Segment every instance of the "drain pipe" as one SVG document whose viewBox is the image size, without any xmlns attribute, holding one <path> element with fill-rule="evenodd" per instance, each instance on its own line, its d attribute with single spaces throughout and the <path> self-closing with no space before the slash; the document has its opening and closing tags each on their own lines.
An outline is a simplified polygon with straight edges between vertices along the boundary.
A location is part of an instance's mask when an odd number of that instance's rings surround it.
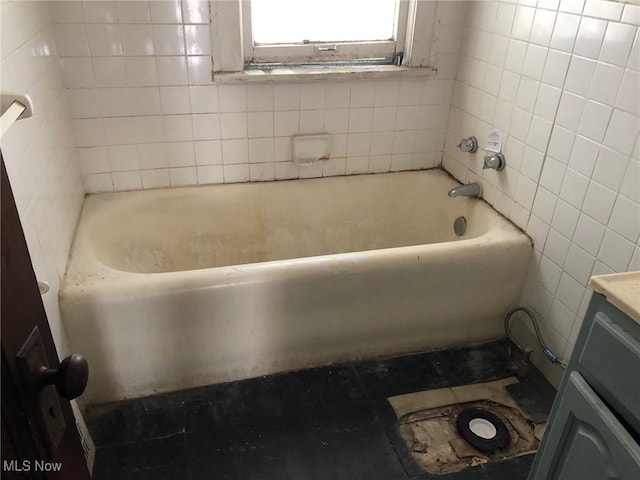
<svg viewBox="0 0 640 480">
<path fill-rule="evenodd" d="M 533 325 L 537 341 L 544 355 L 553 363 L 558 364 L 564 368 L 566 368 L 566 364 L 551 350 L 545 342 L 534 314 L 528 309 L 524 307 L 516 307 L 509 311 L 506 316 L 504 322 L 504 326 L 505 332 L 509 340 L 523 353 L 524 357 L 518 365 L 518 374 L 522 372 L 522 376 L 526 376 L 530 362 L 529 361 L 532 351 L 532 347 L 524 347 L 515 340 L 511 332 L 511 319 L 513 315 L 518 312 L 522 312 L 527 315 Z"/>
</svg>

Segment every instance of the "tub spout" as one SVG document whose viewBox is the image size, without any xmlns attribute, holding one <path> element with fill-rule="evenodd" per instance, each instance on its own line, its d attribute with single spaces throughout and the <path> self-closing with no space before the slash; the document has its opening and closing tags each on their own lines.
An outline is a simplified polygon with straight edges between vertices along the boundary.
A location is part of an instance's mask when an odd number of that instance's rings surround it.
<svg viewBox="0 0 640 480">
<path fill-rule="evenodd" d="M 463 185 L 453 188 L 448 192 L 448 196 L 453 198 L 459 196 L 480 197 L 482 190 L 481 186 L 477 183 L 471 183 L 469 184 Z"/>
</svg>

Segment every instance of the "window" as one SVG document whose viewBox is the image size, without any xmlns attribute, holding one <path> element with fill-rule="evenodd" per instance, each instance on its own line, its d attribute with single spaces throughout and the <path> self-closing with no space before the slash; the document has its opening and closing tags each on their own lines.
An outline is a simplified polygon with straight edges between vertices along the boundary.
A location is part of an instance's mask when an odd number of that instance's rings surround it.
<svg viewBox="0 0 640 480">
<path fill-rule="evenodd" d="M 397 64 L 404 46 L 408 3 L 397 0 L 250 0 L 250 12 L 243 12 L 245 56 L 246 64 L 269 62 L 306 63 L 310 62 L 361 61 L 380 64 Z"/>
<path fill-rule="evenodd" d="M 424 75 L 434 71 L 430 51 L 437 28 L 438 2 L 427 0 L 211 0 L 212 21 L 211 25 L 214 78 L 222 83 L 247 80 L 258 81 L 267 79 L 267 73 L 281 72 L 276 76 L 336 73 L 340 75 L 345 74 L 344 67 L 352 73 L 363 65 L 367 72 L 389 74 L 412 67 L 424 67 Z M 311 67 L 320 67 L 323 71 Z"/>
</svg>

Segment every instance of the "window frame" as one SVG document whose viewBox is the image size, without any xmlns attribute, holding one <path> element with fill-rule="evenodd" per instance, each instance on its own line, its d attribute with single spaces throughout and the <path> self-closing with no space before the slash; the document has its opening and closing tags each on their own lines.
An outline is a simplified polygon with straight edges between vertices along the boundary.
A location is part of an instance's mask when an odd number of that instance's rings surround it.
<svg viewBox="0 0 640 480">
<path fill-rule="evenodd" d="M 385 40 L 355 41 L 342 42 L 338 41 L 324 42 L 311 42 L 303 44 L 296 43 L 288 44 L 287 43 L 268 45 L 254 44 L 253 39 L 251 4 L 251 0 L 242 1 L 243 48 L 245 65 L 264 63 L 293 63 L 345 61 L 368 58 L 391 58 L 403 53 L 406 40 L 406 33 L 409 3 L 405 0 L 398 0 L 398 6 L 395 11 L 393 39 Z"/>
<path fill-rule="evenodd" d="M 253 58 L 253 46 L 249 36 L 244 32 L 251 27 L 248 15 L 250 11 L 250 0 L 210 0 L 213 73 L 215 81 L 217 73 L 222 81 L 222 74 L 248 73 L 246 68 L 247 62 Z M 387 65 L 360 67 L 355 64 L 351 70 L 355 74 L 359 68 L 365 68 L 371 75 L 376 67 L 387 73 L 393 73 L 390 69 L 397 68 L 406 72 L 409 68 L 422 67 L 426 70 L 434 70 L 435 59 L 434 44 L 439 21 L 439 1 L 400 0 L 402 7 L 397 12 L 406 12 L 406 28 L 404 38 L 404 45 L 397 39 L 397 48 L 403 52 L 401 68 Z M 298 73 L 303 73 L 307 67 L 297 64 L 290 58 L 279 57 L 281 63 L 292 63 L 292 68 Z M 327 74 L 327 69 L 320 72 L 309 72 L 313 74 L 318 73 Z M 232 81 L 238 81 L 238 77 L 232 77 Z M 341 60 L 334 55 L 334 60 Z"/>
</svg>

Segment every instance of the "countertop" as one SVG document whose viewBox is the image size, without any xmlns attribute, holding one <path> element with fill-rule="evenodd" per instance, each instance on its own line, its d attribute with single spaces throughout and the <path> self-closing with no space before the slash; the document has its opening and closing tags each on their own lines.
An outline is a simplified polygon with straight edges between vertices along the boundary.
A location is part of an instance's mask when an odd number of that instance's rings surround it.
<svg viewBox="0 0 640 480">
<path fill-rule="evenodd" d="M 609 302 L 615 306 L 637 322 L 640 323 L 640 271 L 635 272 L 630 272 L 595 276 L 590 279 L 589 286 L 596 292 L 605 296 Z"/>
</svg>

